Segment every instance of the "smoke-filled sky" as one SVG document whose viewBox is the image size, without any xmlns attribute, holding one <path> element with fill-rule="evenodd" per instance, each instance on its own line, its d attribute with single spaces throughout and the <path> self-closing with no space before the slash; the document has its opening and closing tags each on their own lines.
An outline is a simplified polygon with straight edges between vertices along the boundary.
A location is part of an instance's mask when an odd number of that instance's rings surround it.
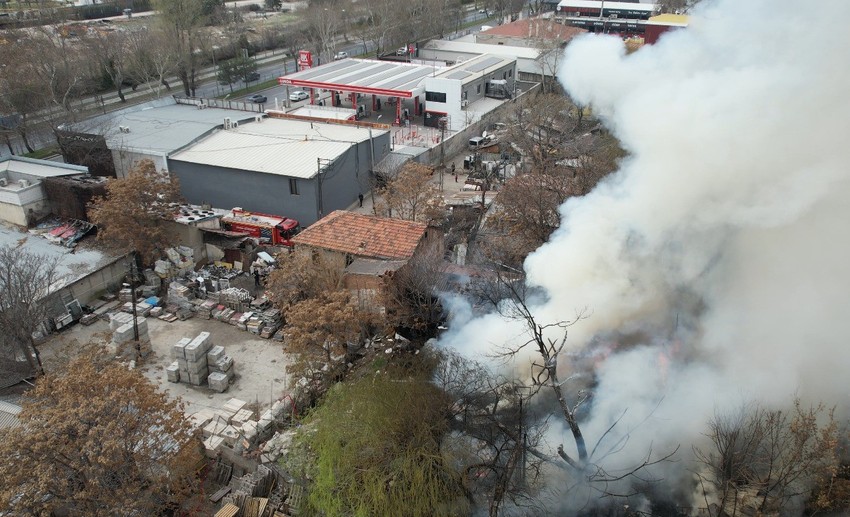
<svg viewBox="0 0 850 517">
<path fill-rule="evenodd" d="M 850 40 L 843 25 L 850 17 L 850 0 L 820 0 L 816 6 L 797 0 L 706 0 L 693 14 L 689 28 L 664 35 L 660 42 L 628 56 L 619 38 L 588 35 L 569 44 L 559 79 L 577 102 L 589 105 L 630 153 L 618 172 L 585 197 L 569 200 L 562 208 L 562 227 L 525 264 L 528 280 L 548 292 L 548 300 L 534 308 L 541 322 L 567 320 L 586 307 L 588 316 L 570 329 L 569 346 L 578 351 L 600 334 L 644 332 L 643 344 L 620 349 L 600 364 L 592 409 L 583 426 L 590 441 L 626 408 L 627 416 L 620 428 L 636 427 L 628 449 L 640 455 L 652 441 L 656 449 L 680 443 L 684 452 L 702 436 L 711 415 L 755 399 L 771 407 L 787 404 L 795 394 L 807 400 L 849 407 L 846 377 L 850 369 L 850 82 Z M 520 326 L 493 315 L 470 320 L 443 341 L 479 355 L 522 335 Z M 569 451 L 570 439 L 560 439 Z"/>
</svg>

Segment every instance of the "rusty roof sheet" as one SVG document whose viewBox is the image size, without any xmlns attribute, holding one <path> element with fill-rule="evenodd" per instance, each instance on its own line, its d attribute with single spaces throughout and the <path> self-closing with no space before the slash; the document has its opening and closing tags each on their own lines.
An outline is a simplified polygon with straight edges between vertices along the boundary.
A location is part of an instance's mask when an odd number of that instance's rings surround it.
<svg viewBox="0 0 850 517">
<path fill-rule="evenodd" d="M 409 259 L 426 233 L 427 227 L 424 223 L 372 216 L 344 211 L 335 211 L 312 225 L 293 238 L 293 242 L 296 246 L 303 245 L 349 254 L 357 257 L 391 259 Z"/>
</svg>

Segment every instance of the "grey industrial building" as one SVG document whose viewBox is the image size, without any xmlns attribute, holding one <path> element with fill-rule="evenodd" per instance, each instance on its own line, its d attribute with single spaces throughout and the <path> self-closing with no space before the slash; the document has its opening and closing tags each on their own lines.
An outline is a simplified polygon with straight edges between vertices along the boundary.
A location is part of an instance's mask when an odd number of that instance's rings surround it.
<svg viewBox="0 0 850 517">
<path fill-rule="evenodd" d="M 376 164 L 390 152 L 390 133 L 382 129 L 364 127 L 349 123 L 325 123 L 279 118 L 268 118 L 216 131 L 168 156 L 168 170 L 179 179 L 183 196 L 192 204 L 206 204 L 226 209 L 240 207 L 250 211 L 280 215 L 296 219 L 305 227 L 334 210 L 348 208 L 373 187 L 371 172 Z"/>
<path fill-rule="evenodd" d="M 161 99 L 160 105 L 152 107 L 142 105 L 93 118 L 67 127 L 61 138 L 66 161 L 88 166 L 92 174 L 122 178 L 142 159 L 152 160 L 158 170 L 168 170 L 167 156 L 215 129 L 222 127 L 226 119 L 236 123 L 248 122 L 265 115 L 244 110 L 216 108 L 205 104 L 199 108 L 199 102 L 182 99 L 179 103 L 173 99 Z"/>
</svg>

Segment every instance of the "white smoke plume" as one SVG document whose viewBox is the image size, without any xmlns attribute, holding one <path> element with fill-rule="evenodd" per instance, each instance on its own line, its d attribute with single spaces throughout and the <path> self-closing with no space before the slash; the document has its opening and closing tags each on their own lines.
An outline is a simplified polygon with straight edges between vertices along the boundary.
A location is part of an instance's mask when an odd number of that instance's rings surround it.
<svg viewBox="0 0 850 517">
<path fill-rule="evenodd" d="M 629 410 L 619 428 L 632 430 L 629 446 L 618 459 L 626 464 L 653 448 L 682 444 L 682 452 L 698 441 L 714 411 L 734 408 L 746 399 L 758 399 L 768 406 L 786 404 L 793 395 L 846 408 L 849 396 L 843 379 L 850 370 L 850 207 L 850 44 L 842 23 L 850 18 L 850 1 L 822 0 L 816 6 L 792 0 L 705 0 L 691 16 L 689 28 L 666 34 L 659 43 L 627 56 L 620 38 L 588 35 L 569 44 L 560 78 L 574 100 L 591 107 L 630 153 L 618 172 L 591 193 L 563 204 L 561 229 L 524 264 L 529 282 L 544 289 L 549 298 L 533 308 L 540 322 L 568 320 L 586 306 L 590 316 L 570 328 L 569 346 L 578 351 L 605 333 L 643 332 L 645 343 L 612 353 L 599 365 L 594 401 L 582 424 L 586 436 L 592 441 L 624 410 Z M 479 355 L 523 333 L 519 325 L 491 315 L 470 320 L 443 341 Z M 553 443 L 572 444 L 566 433 Z M 690 458 L 682 457 L 681 476 Z"/>
</svg>

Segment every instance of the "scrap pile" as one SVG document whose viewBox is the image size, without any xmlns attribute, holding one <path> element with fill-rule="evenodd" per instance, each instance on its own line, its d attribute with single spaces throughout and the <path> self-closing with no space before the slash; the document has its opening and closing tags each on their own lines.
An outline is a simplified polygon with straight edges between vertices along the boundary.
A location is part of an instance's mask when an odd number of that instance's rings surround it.
<svg viewBox="0 0 850 517">
<path fill-rule="evenodd" d="M 226 517 L 239 515 L 241 517 L 262 517 L 268 514 L 266 510 L 269 506 L 269 496 L 276 484 L 276 477 L 274 471 L 261 465 L 254 472 L 232 480 L 232 492 L 224 497 L 224 504 L 216 515 L 218 517 Z"/>
<path fill-rule="evenodd" d="M 90 223 L 85 221 L 74 219 L 62 219 L 54 218 L 39 224 L 35 227 L 29 230 L 30 233 L 43 236 L 48 240 L 54 243 L 70 248 L 75 247 L 77 242 L 95 227 Z"/>
<path fill-rule="evenodd" d="M 223 346 L 213 346 L 209 332 L 201 332 L 195 339 L 181 338 L 172 348 L 172 354 L 175 360 L 166 369 L 167 378 L 171 382 L 182 382 L 197 386 L 207 382 L 210 388 L 220 393 L 227 390 L 230 382 L 234 375 L 234 362 L 232 358 L 226 355 Z"/>
<path fill-rule="evenodd" d="M 156 260 L 154 269 L 155 273 L 161 278 L 183 277 L 194 271 L 195 262 L 193 257 L 194 251 L 191 247 L 179 246 L 174 248 L 169 248 L 165 250 L 168 260 Z"/>
</svg>

